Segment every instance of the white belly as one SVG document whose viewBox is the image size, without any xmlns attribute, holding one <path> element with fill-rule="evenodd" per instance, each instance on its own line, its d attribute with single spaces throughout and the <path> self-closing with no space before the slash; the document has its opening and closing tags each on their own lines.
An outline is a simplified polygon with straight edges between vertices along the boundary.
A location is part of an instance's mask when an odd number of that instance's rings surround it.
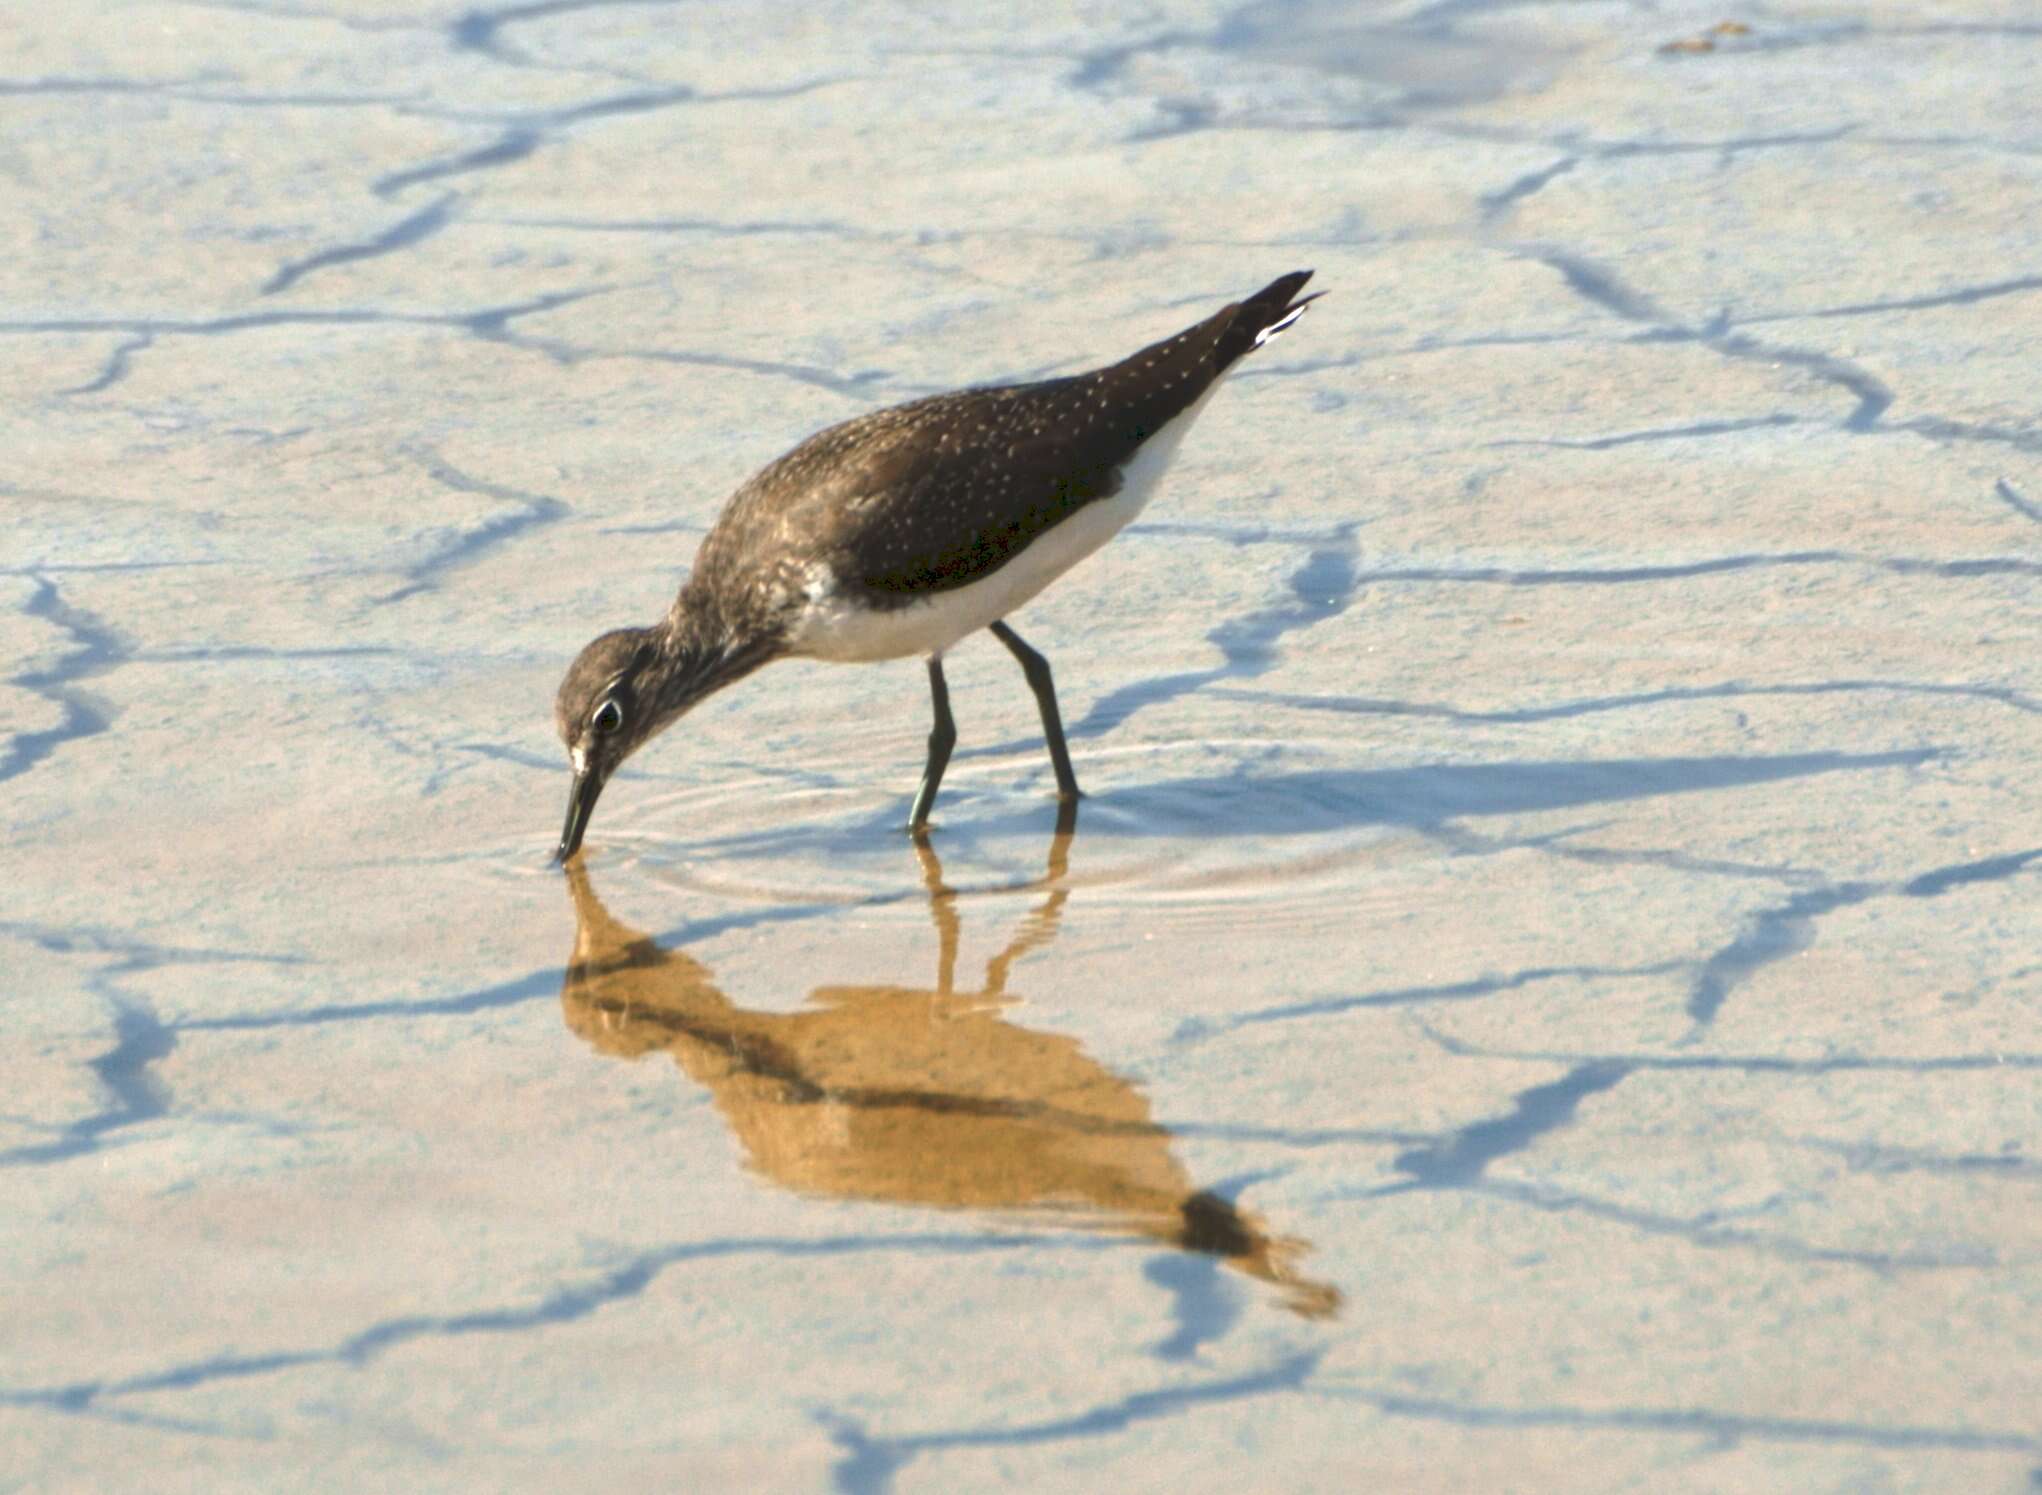
<svg viewBox="0 0 2042 1495">
<path fill-rule="evenodd" d="M 877 611 L 839 593 L 833 577 L 815 577 L 806 607 L 789 634 L 790 653 L 836 662 L 867 662 L 917 655 L 939 655 L 962 638 L 1003 618 L 1032 599 L 1052 581 L 1093 553 L 1141 513 L 1186 431 L 1212 393 L 1208 393 L 1150 438 L 1123 470 L 1120 490 L 1110 498 L 1096 500 L 1041 534 L 989 576 L 903 606 Z"/>
</svg>

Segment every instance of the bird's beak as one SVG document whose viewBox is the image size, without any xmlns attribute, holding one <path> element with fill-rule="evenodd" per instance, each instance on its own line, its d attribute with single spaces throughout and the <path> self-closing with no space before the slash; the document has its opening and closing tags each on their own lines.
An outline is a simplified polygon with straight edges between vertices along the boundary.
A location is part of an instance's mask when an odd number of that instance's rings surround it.
<svg viewBox="0 0 2042 1495">
<path fill-rule="evenodd" d="M 561 839 L 554 860 L 556 865 L 564 864 L 577 853 L 605 781 L 603 775 L 592 766 L 588 770 L 578 773 L 574 778 Z"/>
</svg>

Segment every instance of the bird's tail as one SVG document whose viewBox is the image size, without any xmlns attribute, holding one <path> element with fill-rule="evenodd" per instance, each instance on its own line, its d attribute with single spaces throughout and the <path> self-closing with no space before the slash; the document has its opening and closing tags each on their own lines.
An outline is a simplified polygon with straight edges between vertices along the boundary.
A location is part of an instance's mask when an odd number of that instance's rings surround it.
<svg viewBox="0 0 2042 1495">
<path fill-rule="evenodd" d="M 1235 306 L 1232 320 L 1221 337 L 1215 351 L 1217 364 L 1222 371 L 1239 358 L 1281 334 L 1299 319 L 1308 305 L 1323 293 L 1297 298 L 1297 293 L 1312 277 L 1311 269 L 1286 274 Z"/>
</svg>

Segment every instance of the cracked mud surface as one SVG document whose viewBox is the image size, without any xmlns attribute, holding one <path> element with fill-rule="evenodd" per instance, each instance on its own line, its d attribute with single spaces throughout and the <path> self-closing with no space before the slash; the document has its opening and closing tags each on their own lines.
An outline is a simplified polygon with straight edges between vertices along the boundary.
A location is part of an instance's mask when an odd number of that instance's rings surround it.
<svg viewBox="0 0 2042 1495">
<path fill-rule="evenodd" d="M 473 1487 L 1100 1488 L 2032 1489 L 2042 1474 L 2042 717 L 2041 28 L 2019 4 L 1498 0 L 969 12 L 825 5 L 719 23 L 660 0 L 463 4 L 167 0 L 0 21 L 7 251 L 0 259 L 0 778 L 14 896 L 0 916 L 0 1203 L 8 1212 L 5 1476 L 35 1488 Z M 1060 840 L 1032 704 L 1003 652 L 967 644 L 949 665 L 961 734 L 930 863 L 896 835 L 928 727 L 920 669 L 776 665 L 661 739 L 609 791 L 591 838 L 589 904 L 543 868 L 567 784 L 549 714 L 558 672 L 595 631 L 656 616 L 729 489 L 816 426 L 938 388 L 1089 367 L 1303 264 L 1331 294 L 1218 396 L 1145 519 L 1016 620 L 1054 664 L 1085 804 Z"/>
</svg>

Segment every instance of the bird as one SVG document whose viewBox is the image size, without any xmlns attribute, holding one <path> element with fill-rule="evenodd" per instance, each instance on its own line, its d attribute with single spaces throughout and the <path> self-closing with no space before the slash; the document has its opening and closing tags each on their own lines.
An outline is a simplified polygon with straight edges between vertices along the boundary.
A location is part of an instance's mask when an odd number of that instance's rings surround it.
<svg viewBox="0 0 2042 1495">
<path fill-rule="evenodd" d="M 1139 516 L 1185 435 L 1225 375 L 1244 357 L 1294 325 L 1318 294 L 1299 296 L 1313 272 L 1302 269 L 1115 363 L 1081 374 L 1016 384 L 970 387 L 870 412 L 812 435 L 740 485 L 699 547 L 694 565 L 665 616 L 651 626 L 611 629 L 583 647 L 557 690 L 554 718 L 574 775 L 556 864 L 577 855 L 602 790 L 621 763 L 703 700 L 779 658 L 869 662 L 923 656 L 935 717 L 907 829 L 921 839 L 957 736 L 942 661 L 947 649 L 985 628 L 1014 655 L 1035 698 L 1060 799 L 1079 798 L 1049 664 L 1004 620 Z"/>
</svg>

